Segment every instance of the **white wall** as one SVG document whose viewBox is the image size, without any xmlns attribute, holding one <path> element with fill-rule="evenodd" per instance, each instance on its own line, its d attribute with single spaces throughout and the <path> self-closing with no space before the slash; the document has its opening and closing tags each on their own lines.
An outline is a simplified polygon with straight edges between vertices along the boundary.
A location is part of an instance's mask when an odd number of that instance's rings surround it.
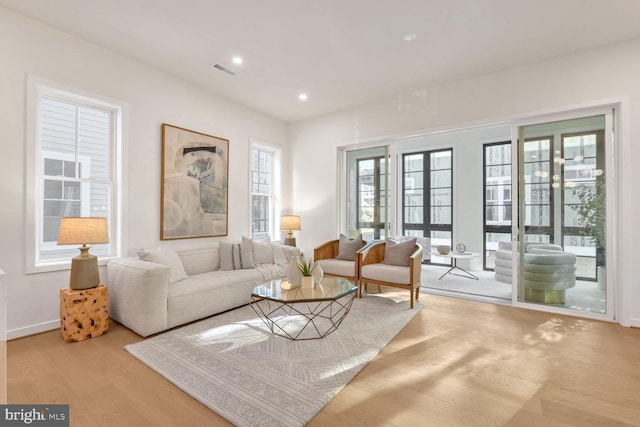
<svg viewBox="0 0 640 427">
<path fill-rule="evenodd" d="M 337 182 L 336 147 L 346 145 L 364 145 L 378 139 L 389 140 L 392 136 L 458 128 L 466 126 L 499 122 L 519 117 L 548 113 L 612 101 L 622 101 L 621 126 L 617 134 L 618 189 L 620 202 L 616 210 L 618 230 L 617 254 L 618 268 L 616 280 L 620 284 L 616 297 L 618 304 L 616 316 L 622 324 L 640 326 L 640 289 L 633 275 L 634 252 L 635 242 L 640 241 L 640 229 L 632 214 L 640 209 L 640 200 L 634 187 L 640 180 L 640 170 L 637 166 L 640 155 L 640 145 L 633 143 L 640 138 L 640 78 L 640 39 L 573 55 L 557 58 L 433 88 L 418 90 L 374 103 L 295 123 L 290 130 L 290 141 L 293 152 L 293 165 L 305 164 L 304 170 L 296 167 L 292 193 L 293 201 L 304 222 L 314 227 L 304 227 L 298 238 L 298 245 L 309 251 L 315 244 L 337 237 Z"/>
<path fill-rule="evenodd" d="M 7 324 L 7 302 L 6 275 L 4 271 L 0 269 L 0 404 L 7 404 L 7 344 L 6 346 L 7 336 L 6 332 Z"/>
<path fill-rule="evenodd" d="M 8 284 L 8 329 L 10 338 L 59 327 L 59 288 L 68 286 L 69 271 L 25 275 L 25 202 L 28 190 L 25 186 L 25 107 L 26 77 L 30 74 L 77 89 L 124 102 L 128 105 L 128 117 L 125 125 L 126 141 L 128 192 L 124 200 L 126 231 L 124 253 L 132 256 L 138 248 L 159 245 L 161 123 L 165 122 L 230 140 L 229 201 L 229 241 L 249 233 L 249 137 L 278 145 L 287 144 L 287 124 L 217 96 L 142 64 L 20 16 L 0 7 L 0 56 L 3 60 L 0 69 L 0 123 L 2 130 L 0 164 L 0 263 L 6 271 Z M 202 245 L 203 239 L 173 241 L 177 245 Z M 285 174 L 289 174 L 286 150 L 283 162 Z M 284 205 L 288 206 L 289 201 L 285 196 Z M 100 274 L 104 279 L 104 267 Z"/>
</svg>

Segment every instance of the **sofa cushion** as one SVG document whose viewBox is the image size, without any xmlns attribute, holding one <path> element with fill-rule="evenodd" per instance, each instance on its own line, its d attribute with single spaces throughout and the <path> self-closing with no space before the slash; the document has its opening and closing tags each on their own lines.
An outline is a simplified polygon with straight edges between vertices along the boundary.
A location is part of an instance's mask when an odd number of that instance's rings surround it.
<svg viewBox="0 0 640 427">
<path fill-rule="evenodd" d="M 362 239 L 362 234 L 360 234 L 353 239 L 349 239 L 346 235 L 341 234 L 339 238 L 338 249 L 338 253 L 336 257 L 337 260 L 355 261 L 355 253 L 364 246 L 365 243 Z"/>
<path fill-rule="evenodd" d="M 254 268 L 255 266 L 252 249 L 252 244 L 249 242 L 231 244 L 233 243 L 220 242 L 220 262 L 222 270 L 233 270 Z"/>
<path fill-rule="evenodd" d="M 267 236 L 261 240 L 257 240 L 249 238 L 242 236 L 243 243 L 251 243 L 252 247 L 254 263 L 257 264 L 270 264 L 274 262 L 273 247 L 269 236 Z"/>
<path fill-rule="evenodd" d="M 171 245 L 162 245 L 154 249 L 140 249 L 137 253 L 141 260 L 152 262 L 170 267 L 170 272 L 169 279 L 170 283 L 174 283 L 178 281 L 186 279 L 188 276 L 185 270 L 181 259 L 174 249 Z"/>
<path fill-rule="evenodd" d="M 243 269 L 230 271 L 220 270 L 190 277 L 169 287 L 167 299 L 167 327 L 174 327 L 198 319 L 202 318 L 246 304 L 250 303 L 250 295 L 257 282 L 264 279 L 262 275 L 257 269 Z"/>
<path fill-rule="evenodd" d="M 388 238 L 386 239 L 385 248 L 385 253 L 383 263 L 385 264 L 408 267 L 410 264 L 410 257 L 415 250 L 416 243 L 417 239 L 415 237 L 401 242 Z"/>
</svg>

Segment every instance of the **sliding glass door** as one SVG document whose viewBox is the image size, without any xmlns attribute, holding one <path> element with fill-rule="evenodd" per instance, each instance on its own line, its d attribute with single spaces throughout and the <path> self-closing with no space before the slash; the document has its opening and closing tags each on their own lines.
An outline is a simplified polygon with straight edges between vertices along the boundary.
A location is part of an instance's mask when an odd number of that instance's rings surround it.
<svg viewBox="0 0 640 427">
<path fill-rule="evenodd" d="M 518 245 L 513 248 L 517 255 L 518 301 L 606 313 L 607 305 L 607 293 L 605 284 L 607 259 L 606 187 L 607 167 L 605 160 L 607 130 L 607 114 L 518 127 Z"/>
</svg>

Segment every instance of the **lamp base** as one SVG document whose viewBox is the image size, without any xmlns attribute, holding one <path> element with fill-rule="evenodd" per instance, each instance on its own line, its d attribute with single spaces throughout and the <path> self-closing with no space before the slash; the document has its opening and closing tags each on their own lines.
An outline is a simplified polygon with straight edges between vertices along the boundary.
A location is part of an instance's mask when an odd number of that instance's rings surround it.
<svg viewBox="0 0 640 427">
<path fill-rule="evenodd" d="M 89 253 L 90 246 L 84 246 L 79 248 L 81 253 L 76 257 L 72 259 L 70 278 L 69 284 L 71 289 L 76 290 L 81 290 L 97 287 L 100 283 L 97 257 Z"/>
</svg>

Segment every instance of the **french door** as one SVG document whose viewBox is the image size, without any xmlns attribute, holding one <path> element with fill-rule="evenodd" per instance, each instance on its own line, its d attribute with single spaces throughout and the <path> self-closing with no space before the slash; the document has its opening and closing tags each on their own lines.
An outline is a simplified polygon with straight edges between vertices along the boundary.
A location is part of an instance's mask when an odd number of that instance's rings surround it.
<svg viewBox="0 0 640 427">
<path fill-rule="evenodd" d="M 613 202 L 607 189 L 613 189 L 613 183 L 608 179 L 613 160 L 607 147 L 611 147 L 613 114 L 607 112 L 591 116 L 517 126 L 517 151 L 514 155 L 517 171 L 518 211 L 514 229 L 517 245 L 513 245 L 513 258 L 518 267 L 513 271 L 517 292 L 514 297 L 518 302 L 584 310 L 596 313 L 608 313 L 612 311 L 611 286 L 607 287 L 607 259 L 612 237 L 607 231 L 612 223 L 607 221 L 606 210 Z"/>
<path fill-rule="evenodd" d="M 385 239 L 388 235 L 389 219 L 389 150 L 387 146 L 348 151 L 346 155 L 346 201 L 345 228 L 348 236 L 353 237 L 361 232 L 364 240 L 369 241 Z"/>
<path fill-rule="evenodd" d="M 402 235 L 409 236 L 427 237 L 431 239 L 431 245 L 452 245 L 453 239 L 453 152 L 452 148 L 402 154 Z"/>
</svg>

